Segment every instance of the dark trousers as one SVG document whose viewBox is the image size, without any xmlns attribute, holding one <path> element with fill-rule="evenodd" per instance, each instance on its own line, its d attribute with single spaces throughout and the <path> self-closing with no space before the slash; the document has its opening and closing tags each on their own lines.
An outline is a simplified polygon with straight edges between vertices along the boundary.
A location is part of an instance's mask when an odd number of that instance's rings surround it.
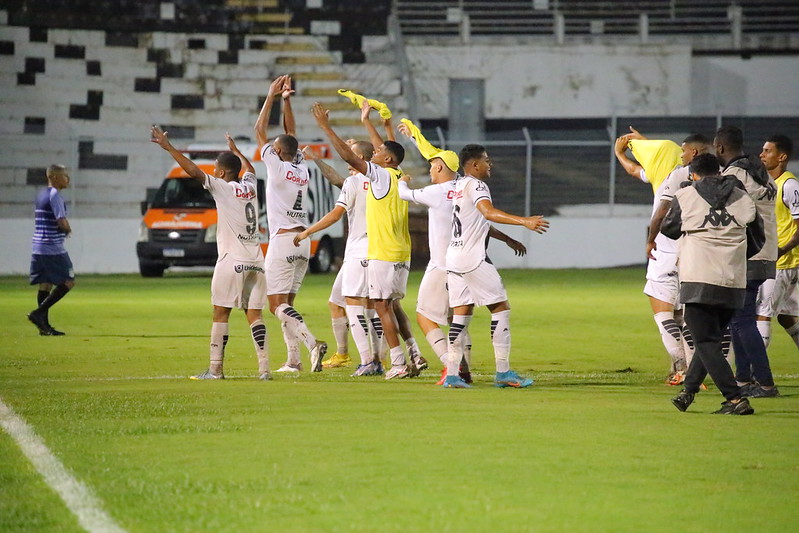
<svg viewBox="0 0 799 533">
<path fill-rule="evenodd" d="M 737 384 L 731 368 L 724 357 L 722 350 L 722 341 L 723 333 L 734 313 L 735 310 L 712 305 L 692 303 L 686 303 L 684 311 L 684 319 L 693 337 L 695 346 L 695 353 L 687 371 L 684 386 L 686 392 L 697 393 L 705 377 L 709 374 L 717 387 L 728 401 L 740 397 L 740 388 Z"/>
<path fill-rule="evenodd" d="M 756 324 L 756 303 L 758 291 L 764 280 L 749 280 L 747 283 L 744 307 L 736 311 L 730 322 L 730 328 L 735 356 L 736 372 L 735 377 L 739 382 L 746 383 L 756 380 L 762 385 L 773 386 L 774 382 L 766 349 Z"/>
</svg>

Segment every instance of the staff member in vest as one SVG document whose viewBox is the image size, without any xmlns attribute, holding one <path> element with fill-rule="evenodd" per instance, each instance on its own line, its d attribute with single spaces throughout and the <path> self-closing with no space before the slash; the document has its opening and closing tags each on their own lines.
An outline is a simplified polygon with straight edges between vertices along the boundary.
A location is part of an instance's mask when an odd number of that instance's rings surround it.
<svg viewBox="0 0 799 533">
<path fill-rule="evenodd" d="M 758 297 L 758 319 L 757 326 L 767 348 L 769 344 L 771 335 L 771 318 L 777 315 L 777 319 L 799 348 L 799 292 L 797 288 L 799 280 L 799 180 L 787 168 L 792 152 L 793 144 L 790 138 L 783 135 L 774 135 L 765 141 L 760 157 L 777 186 L 777 194 L 775 204 L 778 238 L 778 254 L 776 280 L 767 280 L 761 287 Z M 750 391 L 750 396 L 756 397 L 767 396 L 777 396 L 776 387 L 770 388 L 761 384 Z"/>
<path fill-rule="evenodd" d="M 761 250 L 765 238 L 762 223 L 753 201 L 740 187 L 740 182 L 733 176 L 718 176 L 719 160 L 708 153 L 696 157 L 691 163 L 690 170 L 695 184 L 676 192 L 671 208 L 664 221 L 660 231 L 669 238 L 678 239 L 678 266 L 681 284 L 680 300 L 685 306 L 684 317 L 695 341 L 695 355 L 688 369 L 684 383 L 684 390 L 671 401 L 681 411 L 687 410 L 708 373 L 726 400 L 716 414 L 748 415 L 755 412 L 746 399 L 722 353 L 722 335 L 736 310 L 743 307 L 747 283 L 747 258 Z"/>
</svg>

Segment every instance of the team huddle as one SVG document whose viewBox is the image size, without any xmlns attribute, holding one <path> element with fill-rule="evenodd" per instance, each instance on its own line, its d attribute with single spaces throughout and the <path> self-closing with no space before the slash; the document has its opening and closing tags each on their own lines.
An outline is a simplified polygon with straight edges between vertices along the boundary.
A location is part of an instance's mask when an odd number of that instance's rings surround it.
<svg viewBox="0 0 799 533">
<path fill-rule="evenodd" d="M 412 141 L 430 164 L 431 186 L 412 190 L 400 166 L 405 157 L 405 148 L 395 140 L 390 111 L 384 104 L 344 90 L 338 91 L 358 106 L 370 141 L 342 140 L 331 128 L 327 110 L 317 102 L 311 112 L 340 158 L 348 164 L 350 175 L 344 179 L 309 150 L 300 150 L 295 134 L 291 79 L 282 75 L 272 82 L 255 125 L 258 147 L 266 168 L 266 213 L 269 229 L 269 245 L 264 259 L 258 240 L 258 207 L 254 168 L 228 135 L 229 152 L 221 153 L 215 163 L 214 176 L 208 175 L 171 144 L 165 132 L 154 126 L 151 140 L 166 150 L 192 179 L 198 180 L 213 196 L 218 210 L 217 242 L 218 258 L 211 284 L 213 312 L 209 368 L 192 379 L 221 379 L 231 309 L 244 309 L 250 326 L 261 380 L 272 380 L 266 331 L 261 310 L 266 306 L 280 321 L 288 359 L 276 372 L 297 374 L 302 370 L 300 345 L 307 347 L 311 372 L 351 364 L 346 350 L 348 331 L 352 336 L 361 360 L 353 376 L 385 375 L 385 379 L 415 377 L 428 366 L 411 332 L 410 322 L 399 303 L 406 293 L 411 254 L 408 214 L 409 201 L 429 209 L 429 241 L 431 258 L 420 286 L 416 319 L 444 369 L 439 384 L 449 388 L 467 388 L 471 384 L 469 323 L 475 305 L 487 307 L 491 313 L 491 335 L 496 361 L 495 384 L 500 387 L 527 387 L 534 382 L 510 369 L 510 308 L 502 279 L 485 254 L 488 236 L 505 242 L 518 254 L 526 253 L 524 246 L 491 226 L 489 222 L 519 225 L 543 234 L 550 225 L 542 216 L 520 217 L 494 208 L 486 181 L 492 165 L 484 147 L 469 144 L 459 153 L 434 148 L 406 118 L 398 130 Z M 326 361 L 327 344 L 314 336 L 293 303 L 304 279 L 311 253 L 309 236 L 337 222 L 346 213 L 349 228 L 343 262 L 333 286 L 329 303 L 338 351 Z M 334 208 L 309 228 L 305 203 L 310 178 L 306 160 L 312 160 L 330 182 L 342 188 Z M 275 99 L 282 98 L 283 133 L 270 139 L 267 129 Z M 370 120 L 371 110 L 379 111 L 387 133 L 385 141 Z M 384 343 L 389 351 L 390 367 L 384 370 L 381 358 Z M 450 325 L 447 336 L 441 328 Z"/>
<path fill-rule="evenodd" d="M 645 287 L 664 346 L 671 357 L 670 385 L 684 385 L 683 391 L 671 401 L 680 411 L 686 411 L 708 373 L 725 398 L 720 414 L 753 414 L 748 398 L 779 397 L 767 355 L 774 316 L 799 348 L 799 230 L 799 181 L 786 169 L 792 153 L 792 140 L 780 134 L 767 138 L 759 158 L 744 154 L 742 131 L 735 126 L 720 127 L 712 142 L 702 134 L 690 134 L 680 146 L 670 141 L 650 140 L 634 129 L 616 140 L 615 156 L 630 175 L 651 184 L 656 195 L 646 248 L 649 259 Z M 627 158 L 626 149 L 630 148 L 637 161 Z"/>
</svg>

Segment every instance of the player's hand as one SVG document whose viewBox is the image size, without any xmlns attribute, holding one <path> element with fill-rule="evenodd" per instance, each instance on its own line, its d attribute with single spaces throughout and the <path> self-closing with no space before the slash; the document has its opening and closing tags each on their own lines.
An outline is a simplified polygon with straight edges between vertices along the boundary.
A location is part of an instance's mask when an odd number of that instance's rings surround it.
<svg viewBox="0 0 799 533">
<path fill-rule="evenodd" d="M 225 135 L 228 147 L 232 152 L 237 153 L 239 151 L 233 139 L 229 133 L 230 132 L 226 132 Z"/>
<path fill-rule="evenodd" d="M 399 180 L 409 184 L 412 179 L 412 178 L 410 175 L 404 174 L 399 178 Z"/>
<path fill-rule="evenodd" d="M 310 145 L 306 145 L 308 146 L 303 147 L 302 152 L 305 159 L 313 161 L 317 160 L 319 158 L 316 152 L 312 149 Z"/>
<path fill-rule="evenodd" d="M 526 247 L 520 242 L 513 239 L 509 237 L 506 242 L 507 246 L 511 248 L 514 251 L 516 256 L 522 256 L 526 255 L 527 251 Z"/>
<path fill-rule="evenodd" d="M 618 137 L 615 142 L 614 149 L 616 153 L 624 153 L 628 147 L 630 138 L 626 135 L 621 135 L 623 136 Z"/>
<path fill-rule="evenodd" d="M 644 140 L 648 139 L 637 130 L 631 126 L 629 126 L 630 133 L 624 136 L 627 137 L 629 141 L 630 140 Z"/>
<path fill-rule="evenodd" d="M 530 230 L 535 232 L 541 234 L 545 233 L 549 227 L 549 222 L 541 216 L 531 216 L 524 218 L 524 226 Z"/>
<path fill-rule="evenodd" d="M 315 102 L 312 106 L 311 110 L 313 115 L 316 120 L 317 124 L 321 127 L 325 127 L 329 126 L 329 111 L 323 107 L 321 103 Z"/>
<path fill-rule="evenodd" d="M 396 129 L 402 134 L 407 137 L 412 137 L 412 134 L 409 127 L 406 124 L 402 123 Z"/>
<path fill-rule="evenodd" d="M 361 121 L 366 123 L 369 119 L 369 115 L 372 109 L 367 99 L 364 99 L 361 106 Z"/>
<path fill-rule="evenodd" d="M 283 92 L 286 79 L 289 77 L 285 75 L 282 75 L 277 78 L 270 84 L 269 91 L 269 96 L 278 96 Z"/>
<path fill-rule="evenodd" d="M 656 260 L 656 258 L 653 254 L 653 251 L 657 249 L 657 244 L 653 241 L 647 243 L 646 250 L 647 258 L 652 260 Z"/>
<path fill-rule="evenodd" d="M 292 88 L 292 82 L 290 76 L 286 76 L 284 82 L 283 89 L 281 93 L 282 99 L 287 99 L 291 97 L 295 92 Z"/>
<path fill-rule="evenodd" d="M 308 233 L 306 229 L 305 231 L 295 234 L 293 241 L 295 246 L 298 247 L 300 244 L 300 242 L 308 237 Z"/>
<path fill-rule="evenodd" d="M 172 146 L 168 138 L 168 133 L 164 131 L 157 125 L 153 125 L 151 128 L 151 141 L 157 144 L 163 148 L 167 149 Z"/>
</svg>

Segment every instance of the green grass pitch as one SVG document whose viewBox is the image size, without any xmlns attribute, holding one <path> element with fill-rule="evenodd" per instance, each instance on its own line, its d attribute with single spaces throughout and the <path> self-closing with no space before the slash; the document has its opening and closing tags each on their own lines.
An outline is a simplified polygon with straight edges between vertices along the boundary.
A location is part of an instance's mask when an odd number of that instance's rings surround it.
<svg viewBox="0 0 799 533">
<path fill-rule="evenodd" d="M 224 382 L 194 382 L 185 378 L 207 367 L 210 324 L 209 276 L 193 274 L 146 280 L 135 276 L 80 276 L 75 290 L 52 311 L 52 323 L 69 334 L 63 338 L 39 337 L 25 316 L 35 302 L 35 290 L 21 277 L 0 278 L 0 398 L 26 420 L 73 475 L 90 487 L 117 523 L 130 532 L 271 531 L 796 531 L 799 514 L 799 353 L 778 325 L 769 354 L 783 398 L 753 400 L 754 417 L 710 416 L 723 400 L 711 383 L 686 414 L 678 412 L 668 401 L 678 390 L 664 385 L 668 363 L 642 289 L 643 268 L 585 271 L 503 271 L 512 307 L 512 368 L 537 380 L 529 390 L 498 389 L 492 386 L 493 368 L 488 312 L 479 309 L 472 324 L 476 386 L 469 390 L 446 390 L 434 386 L 440 367 L 420 333 L 416 336 L 432 367 L 418 379 L 385 382 L 382 378 L 349 378 L 352 368 L 258 382 L 252 343 L 242 312 L 232 316 Z M 0 430 L 0 531 L 81 531 L 76 519 L 32 467 L 10 436 Z M 308 276 L 295 304 L 317 336 L 333 342 L 326 302 L 333 275 Z M 273 369 L 284 363 L 285 351 L 277 320 L 269 315 L 267 322 Z M 412 273 L 404 308 L 412 318 L 420 273 Z"/>
</svg>

